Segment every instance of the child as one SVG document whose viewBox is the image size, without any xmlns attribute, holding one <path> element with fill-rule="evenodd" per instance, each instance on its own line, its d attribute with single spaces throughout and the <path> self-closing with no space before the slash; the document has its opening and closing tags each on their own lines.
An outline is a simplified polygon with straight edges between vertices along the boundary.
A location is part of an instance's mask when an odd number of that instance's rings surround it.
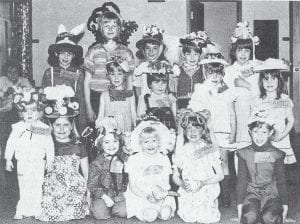
<svg viewBox="0 0 300 224">
<path fill-rule="evenodd" d="M 50 169 L 54 156 L 54 147 L 49 126 L 38 120 L 39 116 L 39 111 L 43 108 L 38 96 L 34 89 L 24 89 L 21 94 L 15 95 L 14 99 L 14 103 L 22 116 L 22 120 L 12 125 L 12 131 L 7 142 L 5 154 L 6 164 L 6 170 L 11 172 L 14 167 L 12 161 L 13 155 L 17 161 L 17 169 L 20 198 L 18 202 L 14 219 L 20 219 L 31 216 L 36 217 L 40 215 L 41 209 L 42 187 L 44 176 L 45 168 Z"/>
<path fill-rule="evenodd" d="M 58 29 L 58 34 L 56 38 L 56 43 L 49 46 L 48 53 L 49 53 L 48 62 L 51 67 L 46 70 L 43 77 L 42 82 L 42 87 L 44 88 L 49 86 L 64 85 L 62 84 L 72 87 L 75 92 L 80 104 L 80 113 L 79 118 L 76 120 L 80 133 L 86 125 L 87 122 L 85 117 L 84 92 L 83 88 L 84 82 L 84 72 L 81 66 L 83 63 L 83 51 L 82 47 L 77 44 L 84 31 L 84 24 L 79 25 L 74 28 L 70 31 L 67 31 L 64 25 L 61 24 Z"/>
<path fill-rule="evenodd" d="M 197 83 L 203 83 L 204 79 L 202 72 L 202 68 L 199 64 L 200 60 L 200 57 L 202 53 L 202 47 L 205 47 L 206 44 L 210 42 L 207 35 L 204 31 L 199 31 L 196 33 L 194 32 L 184 36 L 184 37 L 179 39 L 182 46 L 183 62 L 182 66 L 180 66 L 180 73 L 178 78 L 177 91 L 177 101 L 178 109 L 185 108 L 187 107 L 189 101 L 191 96 L 194 91 L 194 85 Z"/>
<path fill-rule="evenodd" d="M 104 117 L 109 116 L 113 116 L 117 122 L 118 128 L 121 132 L 130 132 L 135 125 L 136 121 L 136 108 L 134 95 L 132 90 L 126 90 L 127 79 L 128 77 L 129 67 L 127 61 L 119 57 L 112 57 L 108 62 L 106 66 L 107 71 L 107 75 L 110 81 L 111 85 L 108 87 L 108 91 L 101 94 L 98 118 L 95 122 L 97 127 L 99 127 L 99 123 Z"/>
<path fill-rule="evenodd" d="M 147 78 L 147 85 L 151 92 L 140 96 L 138 104 L 137 113 L 138 116 L 141 116 L 145 114 L 150 115 L 156 116 L 161 122 L 169 128 L 176 129 L 176 126 L 174 117 L 176 114 L 176 98 L 172 94 L 168 94 L 167 90 L 168 85 L 169 75 L 171 72 L 166 64 L 162 62 L 154 64 L 150 71 L 151 72 L 145 74 Z"/>
<path fill-rule="evenodd" d="M 102 7 L 95 9 L 89 19 L 88 26 L 95 33 L 97 41 L 90 46 L 84 60 L 85 70 L 84 90 L 88 120 L 91 122 L 95 120 L 98 113 L 101 93 L 107 90 L 111 82 L 107 78 L 106 64 L 108 59 L 109 59 L 113 56 L 119 56 L 126 59 L 129 65 L 127 89 L 132 90 L 132 75 L 135 65 L 133 54 L 130 49 L 129 49 L 121 43 L 120 37 L 120 33 L 122 29 L 122 25 L 118 8 L 115 4 L 111 3 L 112 4 L 111 8 L 106 7 L 105 2 Z M 98 30 L 93 30 L 96 26 Z M 126 30 L 131 33 L 134 31 L 131 31 Z M 92 24 L 96 22 L 98 24 Z M 113 9 L 116 11 L 111 11 Z"/>
<path fill-rule="evenodd" d="M 182 113 L 179 126 L 180 125 L 183 130 L 184 144 L 182 148 L 177 148 L 173 160 L 173 181 L 179 186 L 178 209 L 177 213 L 181 219 L 186 222 L 215 223 L 219 221 L 221 216 L 218 207 L 218 198 L 220 191 L 219 182 L 223 179 L 223 175 L 220 158 L 220 155 L 217 148 L 212 144 L 209 130 L 207 124 L 209 118 L 204 113 L 188 110 Z"/>
<path fill-rule="evenodd" d="M 88 187 L 91 193 L 92 200 L 91 207 L 91 211 L 94 218 L 99 219 L 108 219 L 112 215 L 120 217 L 126 217 L 126 208 L 124 195 L 127 185 L 125 174 L 123 170 L 126 155 L 122 151 L 122 139 L 120 134 L 108 127 L 104 127 L 101 133 L 97 139 L 97 145 L 100 151 L 100 152 L 96 158 L 91 164 L 88 182 Z"/>
<path fill-rule="evenodd" d="M 73 98 L 75 94 L 72 88 L 68 86 L 58 86 L 54 87 L 48 87 L 44 89 L 46 96 L 48 105 L 45 109 L 45 113 L 51 124 L 55 147 L 55 158 L 52 167 L 45 177 L 43 186 L 42 209 L 42 214 L 36 218 L 42 221 L 48 221 L 52 222 L 61 221 L 86 218 L 84 217 L 89 214 L 89 208 L 88 204 L 89 200 L 89 192 L 87 192 L 88 166 L 88 159 L 86 150 L 83 144 L 77 141 L 76 129 L 74 121 L 79 111 L 78 103 Z M 78 171 L 81 170 L 82 174 Z"/>
<path fill-rule="evenodd" d="M 235 105 L 237 123 L 236 138 L 237 148 L 242 148 L 251 145 L 251 139 L 248 132 L 247 122 L 250 116 L 250 108 L 251 100 L 259 94 L 258 81 L 258 74 L 253 72 L 253 67 L 255 63 L 259 63 L 255 60 L 255 45 L 259 45 L 259 40 L 257 36 L 252 36 L 251 30 L 248 21 L 237 23 L 237 27 L 231 38 L 232 44 L 233 61 L 235 61 L 232 65 L 226 68 L 225 71 L 224 82 L 228 85 L 230 89 L 234 89 L 236 93 L 237 97 Z M 249 60 L 253 58 L 253 61 Z"/>
<path fill-rule="evenodd" d="M 125 195 L 127 211 L 127 219 L 136 216 L 140 221 L 149 222 L 154 222 L 158 217 L 164 220 L 169 220 L 174 214 L 176 207 L 174 198 L 170 196 L 168 191 L 170 188 L 169 181 L 169 177 L 171 174 L 171 165 L 167 156 L 160 153 L 160 143 L 164 136 L 159 136 L 160 131 L 150 126 L 141 129 L 138 137 L 140 142 L 141 151 L 130 156 L 124 170 L 129 174 L 129 184 Z"/>
<path fill-rule="evenodd" d="M 255 111 L 257 107 L 258 108 L 262 108 L 270 111 L 275 117 L 275 123 L 274 127 L 275 135 L 271 142 L 273 146 L 274 146 L 284 152 L 285 152 L 284 164 L 291 164 L 296 163 L 296 158 L 290 143 L 289 133 L 293 127 L 294 123 L 293 107 L 293 103 L 288 95 L 284 94 L 285 88 L 285 83 L 281 75 L 281 71 L 288 70 L 289 68 L 287 64 L 285 64 L 283 60 L 278 59 L 268 58 L 262 65 L 254 67 L 254 71 L 260 72 L 259 80 L 260 94 L 259 98 L 254 102 L 253 107 Z"/>
<path fill-rule="evenodd" d="M 163 30 L 154 25 L 150 25 L 148 26 L 144 26 L 143 31 L 143 38 L 136 42 L 136 47 L 139 49 L 136 54 L 138 58 L 142 60 L 139 66 L 134 70 L 133 83 L 138 97 L 145 94 L 150 92 L 147 83 L 147 77 L 146 73 L 149 73 L 149 66 L 154 63 L 162 61 L 167 63 L 164 56 L 164 52 L 165 46 L 163 42 Z"/>
<path fill-rule="evenodd" d="M 234 106 L 235 96 L 233 93 L 223 81 L 224 71 L 224 67 L 227 63 L 222 56 L 211 44 L 200 64 L 204 65 L 204 73 L 205 81 L 201 84 L 196 84 L 194 93 L 192 94 L 189 106 L 192 110 L 197 111 L 205 109 L 210 110 L 213 130 L 219 147 L 222 159 L 222 166 L 224 175 L 224 179 L 221 183 L 221 201 L 224 207 L 229 207 L 231 203 L 230 194 L 230 180 L 228 162 L 228 151 L 232 151 L 236 149 L 234 144 L 235 140 L 236 122 Z"/>
<path fill-rule="evenodd" d="M 288 209 L 288 193 L 285 179 L 284 162 L 285 153 L 271 145 L 270 141 L 274 131 L 273 126 L 275 121 L 268 113 L 268 111 L 257 111 L 251 118 L 249 122 L 249 128 L 252 141 L 252 145 L 237 151 L 238 161 L 237 195 L 238 216 L 240 223 L 269 223 L 280 224 L 286 222 L 286 218 Z"/>
</svg>

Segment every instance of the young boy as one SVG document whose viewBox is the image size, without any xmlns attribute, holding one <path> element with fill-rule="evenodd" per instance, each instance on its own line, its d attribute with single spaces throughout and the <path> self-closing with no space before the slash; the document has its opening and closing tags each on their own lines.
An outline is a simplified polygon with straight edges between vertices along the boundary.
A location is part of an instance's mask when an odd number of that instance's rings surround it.
<svg viewBox="0 0 300 224">
<path fill-rule="evenodd" d="M 278 224 L 283 223 L 286 219 L 288 208 L 288 195 L 285 177 L 284 163 L 285 153 L 271 145 L 270 141 L 274 131 L 273 127 L 274 123 L 270 115 L 265 113 L 265 111 L 259 111 L 250 118 L 249 126 L 249 130 L 252 141 L 252 145 L 244 148 L 237 151 L 238 161 L 237 197 L 238 216 L 240 223 L 255 223 L 259 222 L 264 223 L 271 223 Z"/>
</svg>

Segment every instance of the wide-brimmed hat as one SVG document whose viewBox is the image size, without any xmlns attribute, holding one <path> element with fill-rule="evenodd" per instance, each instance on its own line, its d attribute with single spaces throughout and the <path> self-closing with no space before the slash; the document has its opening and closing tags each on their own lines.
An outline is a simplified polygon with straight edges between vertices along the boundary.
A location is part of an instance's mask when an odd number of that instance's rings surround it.
<svg viewBox="0 0 300 224">
<path fill-rule="evenodd" d="M 76 99 L 75 96 L 74 90 L 70 86 L 62 85 L 57 85 L 53 87 L 47 87 L 44 89 L 44 93 L 46 98 L 46 103 L 45 101 L 46 106 L 44 110 L 46 118 L 72 117 L 76 117 L 79 113 L 79 104 Z"/>
<path fill-rule="evenodd" d="M 223 64 L 225 66 L 229 65 L 228 64 L 225 59 L 225 58 L 221 53 L 215 46 L 215 45 L 208 44 L 204 52 L 203 53 L 202 59 L 201 59 L 199 64 L 204 65 L 202 64 L 218 63 Z"/>
<path fill-rule="evenodd" d="M 285 71 L 289 71 L 289 64 L 285 60 L 272 58 L 267 58 L 262 64 L 255 66 L 254 65 L 253 71 L 257 72 L 267 70 L 276 70 Z"/>
<path fill-rule="evenodd" d="M 19 112 L 22 112 L 26 110 L 26 107 L 35 103 L 39 111 L 43 110 L 45 107 L 44 100 L 45 102 L 45 95 L 43 94 L 43 90 L 39 88 L 38 88 L 18 87 L 15 87 L 14 90 L 13 99 L 13 103 Z"/>
<path fill-rule="evenodd" d="M 137 40 L 136 46 L 139 50 L 146 42 L 152 41 L 155 42 L 160 45 L 164 44 L 163 43 L 163 33 L 164 31 L 156 26 L 157 25 L 151 25 L 147 26 L 144 26 L 143 31 L 143 37 L 138 42 Z"/>
<path fill-rule="evenodd" d="M 65 26 L 62 24 L 59 25 L 58 31 L 58 35 L 57 35 L 55 44 L 50 45 L 48 49 L 49 56 L 56 53 L 59 53 L 61 50 L 68 51 L 72 52 L 75 56 L 76 57 L 82 57 L 83 55 L 83 48 L 77 44 L 83 35 L 85 23 L 82 24 L 75 27 L 70 31 L 67 31 Z"/>
<path fill-rule="evenodd" d="M 181 44 L 181 47 L 198 48 L 202 50 L 202 48 L 207 46 L 207 44 L 213 44 L 210 40 L 206 32 L 204 31 L 200 31 L 196 32 L 193 32 L 185 35 L 181 38 L 179 40 Z"/>
</svg>

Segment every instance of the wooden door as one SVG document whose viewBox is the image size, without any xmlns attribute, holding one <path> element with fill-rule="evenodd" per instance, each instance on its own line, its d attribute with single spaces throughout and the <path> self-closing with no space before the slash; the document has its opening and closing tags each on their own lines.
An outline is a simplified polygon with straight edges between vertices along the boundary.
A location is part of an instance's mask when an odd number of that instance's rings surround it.
<svg viewBox="0 0 300 224">
<path fill-rule="evenodd" d="M 198 0 L 191 0 L 190 3 L 190 32 L 196 32 L 200 30 L 204 30 L 204 5 Z"/>
</svg>

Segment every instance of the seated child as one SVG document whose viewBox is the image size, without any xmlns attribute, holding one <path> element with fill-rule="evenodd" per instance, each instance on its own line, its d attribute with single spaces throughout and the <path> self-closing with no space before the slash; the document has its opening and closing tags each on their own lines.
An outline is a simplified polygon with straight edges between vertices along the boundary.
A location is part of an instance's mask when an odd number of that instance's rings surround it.
<svg viewBox="0 0 300 224">
<path fill-rule="evenodd" d="M 171 174 L 171 165 L 168 157 L 160 153 L 160 142 L 164 137 L 159 135 L 160 132 L 156 129 L 150 126 L 141 129 L 139 136 L 138 135 L 142 151 L 130 156 L 128 162 L 126 163 L 125 170 L 129 176 L 129 184 L 125 193 L 127 213 L 127 219 L 135 216 L 141 221 L 148 222 L 152 222 L 159 218 L 163 220 L 169 220 L 174 214 L 176 207 L 174 197 L 170 196 L 171 192 L 167 191 L 170 189 L 169 178 Z"/>
<path fill-rule="evenodd" d="M 279 224 L 285 222 L 288 209 L 288 195 L 284 169 L 284 163 L 285 153 L 271 145 L 270 140 L 273 134 L 274 128 L 273 130 L 274 121 L 269 114 L 265 113 L 267 111 L 260 111 L 254 113 L 249 122 L 249 129 L 252 140 L 252 145 L 244 148 L 237 151 L 238 161 L 237 195 L 238 216 L 240 223 L 246 224 L 259 223 L 257 222 Z"/>
<path fill-rule="evenodd" d="M 94 218 L 99 219 L 109 219 L 111 216 L 126 217 L 126 210 L 124 194 L 127 184 L 124 171 L 123 173 L 124 162 L 125 162 L 127 155 L 122 150 L 122 138 L 113 127 L 113 126 L 118 127 L 112 123 L 114 122 L 105 122 L 112 119 L 105 117 L 102 123 L 103 125 L 101 133 L 96 140 L 96 144 L 100 151 L 98 155 L 91 164 L 89 170 L 88 187 L 91 193 L 91 212 Z"/>
<path fill-rule="evenodd" d="M 176 148 L 175 154 L 173 160 L 173 181 L 179 186 L 178 209 L 177 213 L 183 221 L 188 222 L 212 223 L 220 221 L 221 215 L 218 206 L 218 197 L 220 193 L 220 188 L 219 183 L 223 178 L 223 173 L 221 164 L 219 151 L 211 140 L 209 129 L 209 117 L 210 115 L 205 112 L 194 112 L 191 110 L 187 110 L 182 112 L 180 119 L 180 125 L 183 131 L 177 138 L 183 138 L 183 145 Z"/>
</svg>

